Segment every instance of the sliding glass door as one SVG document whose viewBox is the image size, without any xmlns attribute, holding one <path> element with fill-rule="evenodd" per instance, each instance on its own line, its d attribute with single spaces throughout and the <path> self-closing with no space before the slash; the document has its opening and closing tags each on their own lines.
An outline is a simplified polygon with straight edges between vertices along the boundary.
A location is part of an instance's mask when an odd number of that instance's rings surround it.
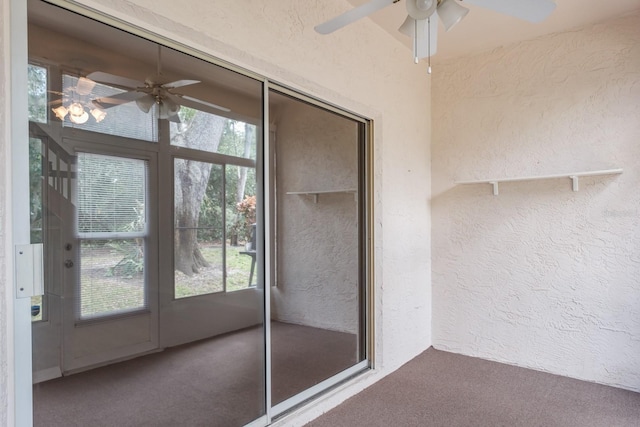
<svg viewBox="0 0 640 427">
<path fill-rule="evenodd" d="M 364 233 L 366 224 L 363 202 L 365 136 L 363 123 L 311 100 L 302 99 L 284 89 L 269 91 L 269 106 L 276 129 L 272 151 L 276 165 L 272 173 L 272 193 L 275 207 L 273 224 L 274 248 L 274 275 L 271 290 L 271 367 L 272 401 L 276 412 L 288 410 L 328 386 L 368 366 L 365 329 L 366 273 L 361 261 L 365 256 Z"/>
<path fill-rule="evenodd" d="M 32 299 L 34 421 L 36 426 L 109 424 L 261 426 L 369 367 L 367 241 L 367 120 L 274 85 L 257 75 L 216 64 L 214 59 L 194 51 L 192 56 L 39 0 L 28 1 L 29 22 L 30 215 L 32 242 L 44 244 L 45 295 Z"/>
</svg>

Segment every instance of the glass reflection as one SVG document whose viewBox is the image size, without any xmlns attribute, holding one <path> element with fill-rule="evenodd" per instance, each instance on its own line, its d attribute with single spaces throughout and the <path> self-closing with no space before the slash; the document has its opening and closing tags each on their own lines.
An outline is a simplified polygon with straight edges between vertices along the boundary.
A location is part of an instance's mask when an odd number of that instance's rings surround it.
<svg viewBox="0 0 640 427">
<path fill-rule="evenodd" d="M 360 140 L 358 123 L 320 108 L 272 91 L 270 95 L 271 117 L 277 117 L 275 189 L 276 197 L 276 281 L 271 291 L 272 309 L 272 383 L 273 403 L 277 404 L 351 367 L 364 358 L 361 329 L 360 237 L 357 196 L 359 181 L 359 148 Z"/>
</svg>

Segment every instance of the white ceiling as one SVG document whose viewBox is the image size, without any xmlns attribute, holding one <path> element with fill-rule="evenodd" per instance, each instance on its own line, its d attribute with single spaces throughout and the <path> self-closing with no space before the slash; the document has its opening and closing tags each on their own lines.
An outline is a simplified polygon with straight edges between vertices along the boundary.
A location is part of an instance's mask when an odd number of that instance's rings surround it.
<svg viewBox="0 0 640 427">
<path fill-rule="evenodd" d="M 501 46 L 538 37 L 543 35 L 562 31 L 592 23 L 599 22 L 640 9 L 640 0 L 555 0 L 557 7 L 549 18 L 542 23 L 534 24 L 461 2 L 459 3 L 471 10 L 466 17 L 446 34 L 440 24 L 438 38 L 438 53 L 431 58 L 433 62 L 488 50 Z M 371 15 L 371 19 L 394 37 L 411 47 L 411 40 L 397 31 L 398 27 L 402 24 L 407 14 L 404 0 L 385 8 Z M 370 0 L 347 0 L 351 5 L 358 6 Z"/>
</svg>

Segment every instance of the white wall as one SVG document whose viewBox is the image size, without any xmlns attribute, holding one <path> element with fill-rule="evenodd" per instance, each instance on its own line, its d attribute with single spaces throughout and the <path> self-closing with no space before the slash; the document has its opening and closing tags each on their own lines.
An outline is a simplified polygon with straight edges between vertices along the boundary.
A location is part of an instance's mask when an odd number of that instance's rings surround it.
<svg viewBox="0 0 640 427">
<path fill-rule="evenodd" d="M 434 70 L 432 167 L 433 179 L 433 237 L 434 347 L 640 391 L 640 190 L 640 13 L 636 13 L 609 22 L 549 36 L 442 64 Z M 623 175 L 580 179 L 580 192 L 572 192 L 569 179 L 501 184 L 499 197 L 492 196 L 489 185 L 454 186 L 453 181 L 562 173 L 623 167 Z"/>
<path fill-rule="evenodd" d="M 81 2 L 110 13 L 126 21 L 165 35 L 309 93 L 374 119 L 375 196 L 375 260 L 376 364 L 381 375 L 386 374 L 431 345 L 430 224 L 430 156 L 430 101 L 429 80 L 423 65 L 414 66 L 409 50 L 368 20 L 364 20 L 330 36 L 320 36 L 314 32 L 313 26 L 350 8 L 345 0 L 326 0 L 313 2 L 256 0 L 250 1 L 222 0 L 211 2 L 196 0 L 173 1 L 163 0 L 105 0 L 93 2 L 86 0 Z M 307 416 L 313 416 L 351 394 L 354 389 L 346 389 Z M 2 14 L 3 29 L 9 30 L 7 14 Z M 8 338 L 3 333 L 0 342 L 6 345 Z M 0 414 L 6 413 L 6 406 L 1 406 Z"/>
</svg>

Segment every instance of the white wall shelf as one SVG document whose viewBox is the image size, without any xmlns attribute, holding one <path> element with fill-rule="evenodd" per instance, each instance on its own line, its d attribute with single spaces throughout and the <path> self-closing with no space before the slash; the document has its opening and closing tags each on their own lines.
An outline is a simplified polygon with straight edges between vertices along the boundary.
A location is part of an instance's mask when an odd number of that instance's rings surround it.
<svg viewBox="0 0 640 427">
<path fill-rule="evenodd" d="M 506 182 L 526 181 L 552 179 L 563 178 L 569 178 L 572 182 L 572 191 L 579 191 L 579 178 L 589 176 L 607 175 L 622 174 L 623 169 L 619 168 L 615 169 L 592 171 L 586 171 L 582 172 L 535 176 L 518 177 L 498 179 L 489 179 L 469 181 L 456 181 L 455 185 L 486 184 L 491 184 L 493 187 L 493 195 L 499 195 L 499 183 Z"/>
<path fill-rule="evenodd" d="M 357 189 L 339 189 L 337 190 L 327 190 L 311 191 L 289 192 L 285 194 L 292 195 L 299 195 L 308 196 L 313 198 L 314 203 L 318 203 L 319 195 L 324 194 L 336 194 L 341 193 L 354 194 L 355 201 L 357 201 Z"/>
</svg>

